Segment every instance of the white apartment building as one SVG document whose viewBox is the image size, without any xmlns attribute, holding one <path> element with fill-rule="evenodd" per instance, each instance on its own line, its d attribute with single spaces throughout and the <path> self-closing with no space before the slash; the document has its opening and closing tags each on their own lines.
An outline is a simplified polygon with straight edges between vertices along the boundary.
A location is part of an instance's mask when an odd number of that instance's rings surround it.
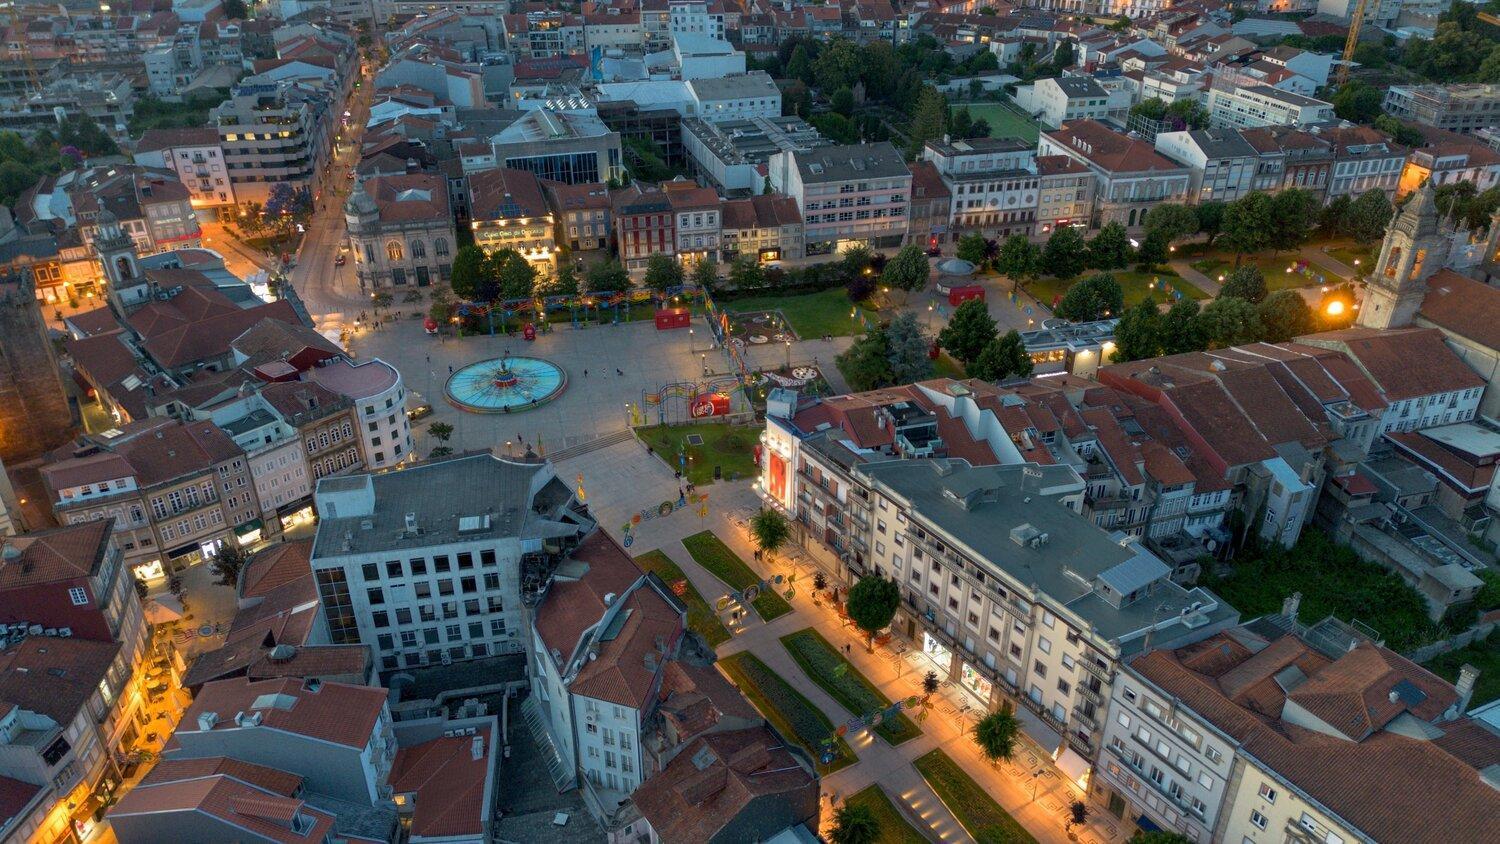
<svg viewBox="0 0 1500 844">
<path fill-rule="evenodd" d="M 698 117 L 711 123 L 781 117 L 782 99 L 779 88 L 767 73 L 757 70 L 737 75 L 690 79 L 686 84 Z"/>
<path fill-rule="evenodd" d="M 545 463 L 514 463 L 484 453 L 375 475 L 365 474 L 320 480 L 315 495 L 320 521 L 311 559 L 333 644 L 362 643 L 373 647 L 382 670 L 455 661 L 523 651 L 527 615 L 522 602 L 541 584 L 551 559 L 571 546 L 593 523 L 574 510 L 572 489 Z"/>
<path fill-rule="evenodd" d="M 312 492 L 312 479 L 302 447 L 302 439 L 298 426 L 285 419 L 259 392 L 242 399 L 228 402 L 213 408 L 211 419 L 243 449 L 260 506 L 263 534 L 279 532 L 281 520 L 277 512 L 308 498 Z"/>
<path fill-rule="evenodd" d="M 387 468 L 407 463 L 413 459 L 414 444 L 406 411 L 404 385 L 399 370 L 377 358 L 356 364 L 346 358 L 341 357 L 327 361 L 305 372 L 305 378 L 353 401 L 366 466 L 371 469 Z"/>
<path fill-rule="evenodd" d="M 1266 126 L 1289 126 L 1302 127 L 1334 120 L 1336 116 L 1331 103 L 1265 85 L 1254 85 L 1229 88 L 1211 88 L 1208 94 L 1207 104 L 1212 125 L 1219 128 L 1252 128 Z"/>
<path fill-rule="evenodd" d="M 945 136 L 941 141 L 928 141 L 924 148 L 922 157 L 934 165 L 951 194 L 950 228 L 955 238 L 976 232 L 993 239 L 1002 239 L 1013 234 L 1031 234 L 1036 227 L 1040 181 L 1034 146 L 1015 139 L 983 138 L 952 140 Z"/>
<path fill-rule="evenodd" d="M 194 209 L 235 205 L 234 190 L 221 149 L 219 132 L 213 127 L 191 127 L 176 129 L 148 129 L 132 153 L 135 162 L 148 167 L 168 168 L 174 171 L 189 194 Z"/>
<path fill-rule="evenodd" d="M 1155 142 L 1156 150 L 1170 159 L 1191 168 L 1188 198 L 1194 204 L 1212 201 L 1231 202 L 1251 192 L 1260 159 L 1256 149 L 1243 139 L 1235 129 L 1209 129 L 1158 133 Z"/>
<path fill-rule="evenodd" d="M 686 609 L 659 581 L 645 577 L 624 549 L 599 530 L 583 541 L 567 563 L 551 578 L 531 623 L 528 664 L 535 694 L 526 701 L 545 726 L 560 765 L 554 773 L 564 784 L 584 780 L 608 808 L 628 795 L 651 773 L 643 737 L 651 729 L 648 720 L 657 702 L 654 691 L 669 660 L 676 656 L 686 625 Z"/>
<path fill-rule="evenodd" d="M 1042 79 L 1029 86 L 1018 87 L 1015 99 L 1016 104 L 1050 128 L 1058 128 L 1067 122 L 1086 119 L 1101 120 L 1121 117 L 1131 104 L 1127 95 L 1109 92 L 1097 81 L 1089 77 L 1067 76 Z"/>
<path fill-rule="evenodd" d="M 803 216 L 805 248 L 808 256 L 833 253 L 858 243 L 878 248 L 901 245 L 907 233 L 912 177 L 899 150 L 890 143 L 828 146 L 806 151 L 781 151 L 772 156 L 768 165 L 773 191 L 794 197 Z"/>
</svg>

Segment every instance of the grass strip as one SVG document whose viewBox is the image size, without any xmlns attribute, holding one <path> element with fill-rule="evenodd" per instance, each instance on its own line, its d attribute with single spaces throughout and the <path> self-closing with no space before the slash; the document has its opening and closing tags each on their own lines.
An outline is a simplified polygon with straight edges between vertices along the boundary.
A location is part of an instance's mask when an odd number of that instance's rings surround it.
<svg viewBox="0 0 1500 844">
<path fill-rule="evenodd" d="M 1036 839 L 1013 817 L 1007 812 L 945 752 L 939 748 L 913 761 L 914 765 L 940 799 L 979 844 L 1036 844 Z"/>
<path fill-rule="evenodd" d="M 687 606 L 689 627 L 713 647 L 732 638 L 712 608 L 697 590 L 681 569 L 663 551 L 655 550 L 636 557 L 635 561 L 644 571 L 656 574 L 672 588 L 678 583 L 684 583 L 686 588 L 678 596 Z"/>
<path fill-rule="evenodd" d="M 704 531 L 687 537 L 682 540 L 689 553 L 697 563 L 734 590 L 742 591 L 760 582 L 761 578 L 733 551 L 711 531 Z M 791 606 L 773 587 L 762 591 L 752 604 L 763 620 L 768 622 L 791 611 Z"/>
<path fill-rule="evenodd" d="M 742 652 L 720 660 L 719 665 L 757 710 L 785 737 L 803 747 L 813 759 L 820 774 L 827 775 L 857 761 L 858 757 L 842 738 L 836 744 L 839 755 L 830 765 L 821 764 L 820 749 L 822 740 L 834 732 L 834 726 L 830 719 L 805 697 L 794 689 L 753 654 Z"/>
<path fill-rule="evenodd" d="M 829 642 L 813 628 L 807 628 L 781 637 L 782 644 L 810 679 L 853 714 L 862 715 L 889 707 L 892 702 Z M 897 718 L 884 720 L 874 731 L 893 746 L 921 735 L 921 729 L 904 714 L 898 714 Z"/>
</svg>

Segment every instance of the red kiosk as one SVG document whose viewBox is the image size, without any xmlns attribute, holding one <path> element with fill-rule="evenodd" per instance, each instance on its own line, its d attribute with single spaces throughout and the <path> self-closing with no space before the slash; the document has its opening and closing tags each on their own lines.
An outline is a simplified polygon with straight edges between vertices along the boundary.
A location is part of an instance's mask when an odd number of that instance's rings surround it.
<svg viewBox="0 0 1500 844">
<path fill-rule="evenodd" d="M 691 311 L 687 308 L 666 308 L 655 310 L 655 325 L 658 330 L 668 330 L 689 327 L 691 322 Z"/>
<path fill-rule="evenodd" d="M 948 294 L 948 299 L 951 306 L 957 306 L 971 299 L 978 299 L 983 300 L 985 296 L 984 288 L 979 285 L 965 285 L 951 288 Z"/>
</svg>

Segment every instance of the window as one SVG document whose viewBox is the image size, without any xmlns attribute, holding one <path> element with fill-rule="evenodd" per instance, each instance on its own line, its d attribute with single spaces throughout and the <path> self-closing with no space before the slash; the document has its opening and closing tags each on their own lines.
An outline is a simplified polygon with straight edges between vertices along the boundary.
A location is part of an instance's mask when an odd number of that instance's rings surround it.
<svg viewBox="0 0 1500 844">
<path fill-rule="evenodd" d="M 1274 804 L 1277 797 L 1277 791 L 1266 783 L 1262 783 L 1259 788 L 1259 796 L 1268 802 Z"/>
<path fill-rule="evenodd" d="M 1250 816 L 1250 822 L 1257 828 L 1262 830 L 1266 829 L 1267 823 L 1267 818 L 1257 810 L 1252 810 Z"/>
<path fill-rule="evenodd" d="M 401 578 L 403 575 L 401 561 L 398 560 L 386 561 L 386 566 L 387 576 L 392 579 Z"/>
<path fill-rule="evenodd" d="M 366 563 L 362 565 L 362 575 L 364 580 L 369 581 L 376 581 L 380 578 L 378 565 L 374 563 Z"/>
<path fill-rule="evenodd" d="M 1047 675 L 1047 666 L 1039 660 L 1035 660 L 1033 670 L 1037 676 L 1045 678 Z"/>
<path fill-rule="evenodd" d="M 434 252 L 437 257 L 447 257 L 449 254 L 449 247 L 445 238 L 437 238 L 434 242 Z"/>
<path fill-rule="evenodd" d="M 1050 654 L 1052 646 L 1050 640 L 1045 637 L 1038 637 L 1038 648 L 1045 654 Z"/>
<path fill-rule="evenodd" d="M 1117 714 L 1117 722 L 1123 727 L 1127 729 L 1131 726 L 1131 718 L 1127 713 L 1121 712 Z"/>
<path fill-rule="evenodd" d="M 87 593 L 85 589 L 80 587 L 72 587 L 68 590 L 71 603 L 75 606 L 80 606 L 87 605 L 89 601 Z"/>
<path fill-rule="evenodd" d="M 424 259 L 426 256 L 426 247 L 423 241 L 419 240 L 414 240 L 410 242 L 411 253 L 414 259 Z"/>
<path fill-rule="evenodd" d="M 404 260 L 404 252 L 402 244 L 398 241 L 393 240 L 387 243 L 386 249 L 389 261 L 398 262 Z"/>
</svg>

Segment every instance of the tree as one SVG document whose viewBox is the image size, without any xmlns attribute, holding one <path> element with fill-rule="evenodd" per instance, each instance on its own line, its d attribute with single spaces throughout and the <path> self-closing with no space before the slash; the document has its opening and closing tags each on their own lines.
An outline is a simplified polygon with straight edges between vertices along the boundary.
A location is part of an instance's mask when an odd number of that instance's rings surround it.
<svg viewBox="0 0 1500 844">
<path fill-rule="evenodd" d="M 1202 323 L 1198 318 L 1200 314 L 1200 305 L 1197 300 L 1186 298 L 1176 301 L 1162 319 L 1160 333 L 1163 354 L 1172 355 L 1201 350 L 1206 346 Z"/>
<path fill-rule="evenodd" d="M 789 60 L 785 66 L 785 76 L 808 82 L 812 81 L 811 61 L 806 48 L 799 43 L 793 51 Z"/>
<path fill-rule="evenodd" d="M 1097 235 L 1089 241 L 1088 263 L 1090 267 L 1102 270 L 1125 268 L 1129 262 L 1131 247 L 1126 230 L 1119 222 L 1113 221 L 1102 227 Z"/>
<path fill-rule="evenodd" d="M 1218 298 L 1203 309 L 1198 318 L 1204 336 L 1211 348 L 1222 348 L 1256 342 L 1260 337 L 1262 330 L 1256 306 L 1245 299 L 1227 296 Z"/>
<path fill-rule="evenodd" d="M 1328 100 L 1334 105 L 1335 114 L 1342 119 L 1357 123 L 1368 124 L 1375 120 L 1382 112 L 1381 106 L 1385 94 L 1381 89 L 1359 80 L 1351 80 L 1339 88 Z"/>
<path fill-rule="evenodd" d="M 1261 339 L 1265 342 L 1276 343 L 1286 342 L 1295 337 L 1310 333 L 1316 328 L 1313 313 L 1303 296 L 1297 290 L 1280 290 L 1269 295 L 1259 304 L 1257 311 L 1262 327 Z"/>
<path fill-rule="evenodd" d="M 497 251 L 490 256 L 490 262 L 493 267 L 493 274 L 496 284 L 496 300 L 512 300 L 529 298 L 534 295 L 537 277 L 537 270 L 523 255 L 514 249 L 506 248 Z"/>
<path fill-rule="evenodd" d="M 996 336 L 996 322 L 990 315 L 984 299 L 971 299 L 960 304 L 947 324 L 938 335 L 939 344 L 957 360 L 966 365 L 976 360 L 984 349 Z"/>
<path fill-rule="evenodd" d="M 646 287 L 658 292 L 663 292 L 669 288 L 681 286 L 683 279 L 683 270 L 680 264 L 671 257 L 663 254 L 657 254 L 650 257 L 647 263 L 644 279 L 644 283 Z"/>
<path fill-rule="evenodd" d="M 475 245 L 469 245 L 459 248 L 454 257 L 451 272 L 450 283 L 455 295 L 466 301 L 489 301 L 487 297 L 482 296 L 488 284 L 490 273 L 490 265 L 484 251 Z"/>
<path fill-rule="evenodd" d="M 429 459 L 438 459 L 452 455 L 454 451 L 451 447 L 444 445 L 439 445 L 430 450 L 429 455 Z"/>
<path fill-rule="evenodd" d="M 245 0 L 225 0 L 222 4 L 222 11 L 227 19 L 237 21 L 246 19 L 248 15 L 248 11 Z"/>
<path fill-rule="evenodd" d="M 756 258 L 750 255 L 739 255 L 731 263 L 729 271 L 729 279 L 736 289 L 743 290 L 752 290 L 767 286 L 767 278 L 765 270 Z"/>
<path fill-rule="evenodd" d="M 1197 215 L 1192 208 L 1181 204 L 1167 203 L 1154 206 L 1146 215 L 1144 226 L 1145 233 L 1159 232 L 1169 242 L 1196 232 L 1198 228 Z"/>
<path fill-rule="evenodd" d="M 986 239 L 980 234 L 976 233 L 964 234 L 959 238 L 956 249 L 956 256 L 962 260 L 967 261 L 978 267 L 983 267 L 987 257 L 987 248 Z"/>
<path fill-rule="evenodd" d="M 1281 191 L 1271 199 L 1271 218 L 1274 222 L 1270 229 L 1269 244 L 1275 250 L 1289 250 L 1301 245 L 1317 225 L 1322 208 L 1321 198 L 1309 190 L 1293 188 Z"/>
<path fill-rule="evenodd" d="M 1220 233 L 1226 206 L 1224 202 L 1215 200 L 1202 203 L 1196 207 L 1196 214 L 1198 221 L 1198 233 L 1207 235 L 1207 244 L 1211 246 Z"/>
<path fill-rule="evenodd" d="M 616 260 L 610 260 L 591 266 L 586 275 L 588 293 L 602 293 L 617 292 L 628 290 L 631 285 L 631 280 L 628 271 Z"/>
<path fill-rule="evenodd" d="M 844 803 L 836 810 L 834 816 L 834 825 L 830 833 L 830 838 L 833 844 L 873 844 L 879 839 L 881 831 L 879 823 L 874 813 L 868 805 Z"/>
<path fill-rule="evenodd" d="M 1004 335 L 991 340 L 974 361 L 966 366 L 966 373 L 971 377 L 986 381 L 999 381 L 1012 377 L 1026 377 L 1030 375 L 1034 365 L 1017 330 L 1011 330 Z"/>
<path fill-rule="evenodd" d="M 1115 332 L 1116 350 L 1112 359 L 1116 362 L 1140 360 L 1161 355 L 1163 344 L 1163 318 L 1154 299 L 1150 296 L 1125 311 Z"/>
<path fill-rule="evenodd" d="M 216 575 L 218 584 L 232 587 L 237 586 L 239 578 L 247 562 L 246 556 L 240 546 L 235 541 L 231 539 L 220 546 L 212 561 L 212 572 Z"/>
<path fill-rule="evenodd" d="M 913 117 L 908 130 L 910 144 L 908 151 L 913 158 L 920 153 L 926 141 L 941 137 L 945 133 L 948 108 L 946 97 L 930 85 L 924 85 L 913 109 Z"/>
<path fill-rule="evenodd" d="M 1086 268 L 1088 254 L 1086 245 L 1082 235 L 1072 226 L 1063 226 L 1054 230 L 1042 252 L 1041 259 L 1041 269 L 1043 273 L 1065 279 L 1075 277 Z"/>
<path fill-rule="evenodd" d="M 1347 233 L 1347 216 L 1352 203 L 1352 198 L 1346 193 L 1335 198 L 1324 207 L 1319 218 L 1319 227 L 1325 235 L 1339 235 Z"/>
<path fill-rule="evenodd" d="M 855 102 L 852 90 L 848 86 L 844 86 L 835 91 L 831 99 L 831 105 L 834 111 L 846 117 L 851 116 L 854 110 Z"/>
<path fill-rule="evenodd" d="M 750 531 L 759 549 L 768 561 L 790 539 L 790 529 L 787 520 L 779 511 L 763 507 L 750 521 Z"/>
<path fill-rule="evenodd" d="M 1154 268 L 1167 262 L 1169 255 L 1169 243 L 1165 231 L 1157 230 L 1145 234 L 1136 251 L 1136 262 L 1142 272 L 1149 272 Z"/>
<path fill-rule="evenodd" d="M 821 49 L 812 63 L 812 78 L 804 81 L 824 90 L 836 91 L 841 88 L 851 88 L 860 78 L 862 57 L 859 48 L 851 41 L 839 38 Z"/>
<path fill-rule="evenodd" d="M 1358 197 L 1349 206 L 1344 218 L 1344 231 L 1362 245 L 1382 239 L 1393 215 L 1393 209 L 1389 200 L 1384 192 L 1378 189 L 1371 189 Z"/>
<path fill-rule="evenodd" d="M 930 342 L 923 334 L 915 312 L 907 311 L 897 316 L 885 329 L 892 379 L 894 384 L 906 384 L 924 380 L 933 376 L 933 363 L 928 353 Z"/>
<path fill-rule="evenodd" d="M 1374 127 L 1391 136 L 1394 141 L 1400 145 L 1412 147 L 1419 147 L 1425 144 L 1425 137 L 1419 129 L 1409 125 L 1390 115 L 1382 114 L 1374 120 Z"/>
<path fill-rule="evenodd" d="M 1001 709 L 991 712 L 977 722 L 974 729 L 975 740 L 984 756 L 993 764 L 1003 760 L 1007 761 L 1011 759 L 1016 747 L 1020 725 L 1013 712 L 1011 705 L 1008 701 L 1003 704 Z"/>
<path fill-rule="evenodd" d="M 940 681 L 938 675 L 935 671 L 929 670 L 924 676 L 922 682 L 922 686 L 924 701 L 929 699 L 940 689 Z"/>
<path fill-rule="evenodd" d="M 1081 280 L 1070 287 L 1054 311 L 1056 315 L 1075 322 L 1086 322 L 1121 314 L 1123 305 L 1123 293 L 1119 284 L 1108 273 L 1098 273 Z"/>
<path fill-rule="evenodd" d="M 1069 833 L 1074 826 L 1081 825 L 1085 823 L 1089 815 L 1088 805 L 1080 800 L 1075 800 L 1068 805 L 1068 812 L 1065 827 Z"/>
<path fill-rule="evenodd" d="M 1007 238 L 1001 246 L 995 262 L 997 269 L 1015 281 L 1019 281 L 1035 277 L 1038 272 L 1041 260 L 1041 251 L 1024 235 L 1017 234 Z"/>
<path fill-rule="evenodd" d="M 843 252 L 840 263 L 845 272 L 852 274 L 862 273 L 871 267 L 876 257 L 870 248 L 862 244 L 858 244 L 848 248 Z"/>
<path fill-rule="evenodd" d="M 873 637 L 889 625 L 900 602 L 900 588 L 894 579 L 889 579 L 877 574 L 861 578 L 848 592 L 846 608 L 849 617 L 865 635 L 867 647 L 872 649 Z"/>
<path fill-rule="evenodd" d="M 1221 236 L 1226 246 L 1238 255 L 1260 251 L 1268 245 L 1275 222 L 1272 216 L 1272 198 L 1266 194 L 1259 192 L 1252 192 L 1229 204 L 1225 211 Z"/>
<path fill-rule="evenodd" d="M 1260 303 L 1267 296 L 1267 286 L 1261 270 L 1256 265 L 1245 265 L 1232 270 L 1221 288 L 1220 295 L 1224 297 L 1235 297 L 1256 304 Z"/>
<path fill-rule="evenodd" d="M 447 442 L 455 431 L 451 424 L 444 422 L 435 422 L 428 427 L 428 433 L 441 442 Z"/>
<path fill-rule="evenodd" d="M 900 250 L 895 257 L 888 261 L 881 275 L 882 284 L 908 292 L 919 292 L 926 286 L 930 270 L 927 257 L 920 246 L 908 245 Z"/>
<path fill-rule="evenodd" d="M 889 356 L 889 346 L 885 332 L 877 329 L 856 341 L 836 358 L 836 364 L 853 391 L 860 392 L 887 386 L 895 383 Z"/>
<path fill-rule="evenodd" d="M 670 180 L 676 172 L 666 164 L 662 149 L 650 139 L 643 137 L 629 137 L 621 141 L 629 174 L 638 181 L 657 182 Z"/>
<path fill-rule="evenodd" d="M 392 293 L 388 291 L 383 290 L 373 293 L 371 299 L 372 309 L 377 316 L 380 309 L 388 309 L 394 302 L 394 297 Z"/>
<path fill-rule="evenodd" d="M 856 144 L 859 140 L 859 128 L 851 119 L 842 114 L 835 112 L 827 112 L 820 114 L 815 114 L 808 119 L 809 123 L 821 133 L 838 143 L 848 145 Z"/>
<path fill-rule="evenodd" d="M 577 272 L 572 264 L 564 260 L 559 260 L 557 270 L 552 279 L 546 283 L 543 291 L 544 295 L 561 296 L 574 295 L 579 292 L 580 284 Z"/>
<path fill-rule="evenodd" d="M 712 289 L 716 284 L 718 276 L 718 264 L 712 257 L 705 257 L 695 265 L 690 279 L 694 285 L 706 290 Z"/>
</svg>

